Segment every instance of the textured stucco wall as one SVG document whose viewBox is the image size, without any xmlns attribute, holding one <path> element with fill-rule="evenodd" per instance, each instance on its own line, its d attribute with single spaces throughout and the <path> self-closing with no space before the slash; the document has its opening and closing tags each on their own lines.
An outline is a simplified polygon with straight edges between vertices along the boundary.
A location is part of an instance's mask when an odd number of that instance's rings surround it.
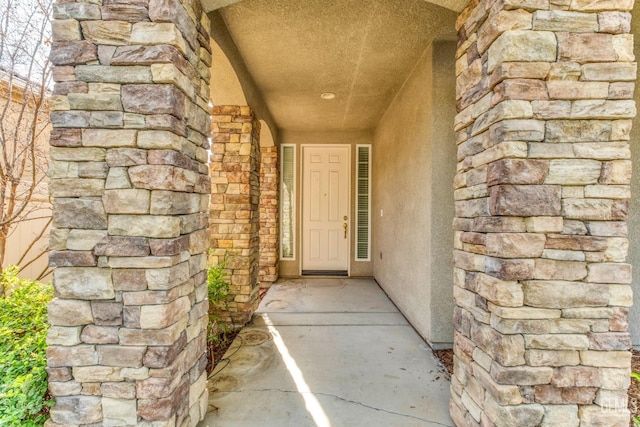
<svg viewBox="0 0 640 427">
<path fill-rule="evenodd" d="M 372 276 L 372 262 L 355 261 L 355 235 L 354 231 L 355 223 L 355 180 L 356 144 L 373 144 L 373 134 L 369 131 L 319 132 L 287 131 L 283 130 L 280 135 L 280 142 L 284 144 L 296 144 L 296 159 L 297 163 L 296 180 L 296 240 L 295 261 L 281 260 L 279 265 L 281 277 L 291 277 L 300 275 L 301 249 L 301 219 L 302 196 L 302 157 L 301 146 L 307 144 L 338 144 L 351 145 L 351 163 L 350 194 L 351 199 L 350 240 L 350 276 L 356 277 Z M 373 169 L 373 175 L 377 174 Z"/>
<path fill-rule="evenodd" d="M 451 192 L 452 177 L 455 170 L 455 147 L 451 127 L 455 113 L 453 64 L 455 45 L 451 43 L 436 43 L 428 48 L 381 121 L 376 131 L 373 155 L 373 237 L 374 276 L 422 336 L 433 345 L 441 346 L 451 342 L 452 293 L 451 258 L 453 203 Z"/>
<path fill-rule="evenodd" d="M 433 59 L 433 97 L 432 160 L 432 210 L 431 261 L 432 265 L 431 278 L 431 341 L 434 345 L 438 343 L 451 343 L 453 334 L 452 320 L 453 306 L 452 285 L 453 254 L 451 249 L 453 240 L 452 218 L 454 217 L 454 199 L 452 189 L 452 183 L 455 175 L 456 155 L 455 138 L 452 125 L 456 114 L 455 103 L 455 82 L 454 75 L 456 42 L 436 42 L 434 46 Z"/>
</svg>

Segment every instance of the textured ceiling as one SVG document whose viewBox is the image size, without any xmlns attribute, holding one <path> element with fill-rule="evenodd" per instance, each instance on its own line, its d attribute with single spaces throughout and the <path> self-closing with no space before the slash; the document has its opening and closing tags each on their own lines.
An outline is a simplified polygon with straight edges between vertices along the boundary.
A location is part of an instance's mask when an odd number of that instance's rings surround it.
<svg viewBox="0 0 640 427">
<path fill-rule="evenodd" d="M 244 0 L 221 9 L 220 13 L 244 61 L 279 128 L 290 130 L 341 130 L 370 129 L 375 127 L 395 95 L 433 39 L 453 36 L 456 13 L 423 0 Z M 331 101 L 320 100 L 320 94 L 324 92 L 334 92 L 337 96 Z"/>
</svg>

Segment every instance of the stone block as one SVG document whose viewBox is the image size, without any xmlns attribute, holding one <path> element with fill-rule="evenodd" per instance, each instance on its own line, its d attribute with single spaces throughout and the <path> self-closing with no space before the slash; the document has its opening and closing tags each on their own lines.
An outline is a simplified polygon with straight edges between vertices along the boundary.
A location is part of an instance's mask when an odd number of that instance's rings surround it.
<svg viewBox="0 0 640 427">
<path fill-rule="evenodd" d="M 105 190 L 103 197 L 103 203 L 106 212 L 110 214 L 145 214 L 150 212 L 150 202 L 151 194 L 148 190 L 140 189 L 118 189 L 116 190 Z"/>
<path fill-rule="evenodd" d="M 582 32 L 592 33 L 597 32 L 599 28 L 598 19 L 598 15 L 589 13 L 585 13 L 557 10 L 538 10 L 534 13 L 533 20 L 533 29 L 537 31 L 573 32 L 575 33 Z"/>
<path fill-rule="evenodd" d="M 506 31 L 498 37 L 488 50 L 488 72 L 492 72 L 500 63 L 507 62 L 554 62 L 556 58 L 556 54 L 557 44 L 554 32 L 540 31 L 512 30 L 513 31 Z"/>
<path fill-rule="evenodd" d="M 622 368 L 629 369 L 631 361 L 631 353 L 628 351 L 598 351 L 586 350 L 584 351 L 580 351 L 580 355 L 581 363 L 586 366 L 589 366 L 605 368 Z"/>
<path fill-rule="evenodd" d="M 554 369 L 551 381 L 551 385 L 559 388 L 572 387 L 593 387 L 597 388 L 601 386 L 600 374 L 597 368 L 581 366 L 563 366 Z"/>
<path fill-rule="evenodd" d="M 158 190 L 151 192 L 150 209 L 151 215 L 179 215 L 192 214 L 201 211 L 200 203 L 201 201 L 199 194 L 191 193 L 180 193 L 168 191 L 161 191 Z"/>
<path fill-rule="evenodd" d="M 600 350 L 604 351 L 615 350 L 630 350 L 632 347 L 631 339 L 629 334 L 625 332 L 608 332 L 604 333 L 592 333 L 588 335 L 589 343 L 589 350 Z"/>
<path fill-rule="evenodd" d="M 55 326 L 51 326 L 47 332 L 47 336 L 46 341 L 48 345 L 53 346 L 74 346 L 80 344 L 80 335 L 82 327 L 78 326 L 71 327 Z"/>
<path fill-rule="evenodd" d="M 608 390 L 600 389 L 597 393 L 594 403 L 598 404 L 604 408 L 615 409 L 626 408 L 628 405 L 629 399 L 627 391 L 619 390 Z"/>
<path fill-rule="evenodd" d="M 71 368 L 67 367 L 58 367 L 60 368 L 47 367 L 46 369 L 48 376 L 48 381 L 54 381 L 65 382 L 70 381 L 74 378 L 72 378 Z"/>
<path fill-rule="evenodd" d="M 121 374 L 121 368 L 102 366 L 78 366 L 73 368 L 73 375 L 76 381 L 84 383 L 118 382 L 123 381 Z"/>
<path fill-rule="evenodd" d="M 177 386 L 170 397 L 159 399 L 142 399 L 138 400 L 138 415 L 144 419 L 150 421 L 161 420 L 165 420 L 171 417 L 176 412 L 178 405 L 184 405 L 188 400 L 187 396 L 189 388 L 188 381 L 185 380 Z"/>
<path fill-rule="evenodd" d="M 88 147 L 117 148 L 130 147 L 134 147 L 136 143 L 136 137 L 137 131 L 133 130 L 97 129 L 82 129 L 82 142 L 83 146 Z M 89 95 L 93 97 L 94 95 Z"/>
<path fill-rule="evenodd" d="M 562 210 L 566 218 L 571 219 L 594 221 L 606 221 L 613 220 L 615 221 L 626 220 L 628 216 L 628 202 L 624 200 L 598 199 L 566 198 L 562 200 Z"/>
<path fill-rule="evenodd" d="M 632 282 L 631 269 L 631 264 L 615 263 L 593 263 L 588 265 L 588 275 L 586 280 L 595 283 L 629 284 Z"/>
<path fill-rule="evenodd" d="M 129 112 L 145 114 L 171 114 L 180 119 L 184 118 L 184 110 L 185 96 L 178 88 L 172 85 L 122 85 L 122 100 L 125 111 Z"/>
<path fill-rule="evenodd" d="M 122 21 L 111 21 L 106 20 L 102 21 L 88 21 L 82 22 L 82 30 L 84 38 L 97 45 L 108 45 L 115 46 L 128 44 L 132 29 L 132 25 L 130 23 Z"/>
<path fill-rule="evenodd" d="M 103 420 L 102 425 L 106 427 L 111 426 L 134 426 L 138 425 L 137 408 L 136 399 L 118 399 L 103 397 L 102 400 L 102 406 Z"/>
<path fill-rule="evenodd" d="M 109 149 L 106 153 L 106 162 L 111 167 L 119 167 L 140 165 L 147 163 L 147 151 L 142 149 L 120 148 L 115 148 L 113 149 Z"/>
<path fill-rule="evenodd" d="M 523 283 L 524 301 L 525 304 L 533 307 L 550 308 L 568 308 L 575 307 L 606 306 L 609 299 L 609 290 L 607 285 L 580 282 L 546 281 L 526 281 Z"/>
<path fill-rule="evenodd" d="M 53 42 L 51 52 L 50 59 L 53 64 L 58 66 L 63 65 L 76 65 L 89 63 L 98 59 L 96 46 L 92 42 L 80 40 L 81 41 L 63 41 Z"/>
<path fill-rule="evenodd" d="M 179 192 L 193 192 L 196 181 L 196 174 L 192 171 L 171 166 L 159 165 L 142 165 L 130 167 L 128 172 L 131 182 L 138 188 L 143 188 L 153 190 L 165 190 Z"/>
<path fill-rule="evenodd" d="M 536 160 L 510 159 L 502 159 L 488 165 L 487 174 L 487 184 L 490 186 L 500 184 L 542 184 L 545 180 L 549 167 L 548 162 Z"/>
<path fill-rule="evenodd" d="M 533 274 L 535 267 L 535 261 L 532 259 L 510 259 L 487 257 L 485 259 L 485 273 L 498 279 L 507 281 L 533 279 L 534 275 Z"/>
<path fill-rule="evenodd" d="M 55 298 L 49 303 L 48 310 L 48 320 L 51 325 L 60 326 L 80 326 L 90 324 L 94 322 L 93 314 L 92 313 L 90 303 L 87 301 L 63 299 L 59 298 Z"/>
<path fill-rule="evenodd" d="M 543 335 L 525 335 L 525 346 L 527 349 L 550 350 L 584 350 L 588 349 L 590 345 L 590 341 L 587 336 L 575 334 L 545 334 Z"/>
<path fill-rule="evenodd" d="M 71 347 L 63 346 L 57 346 L 51 345 L 46 349 L 47 357 L 47 366 L 51 368 L 62 367 L 90 366 L 98 364 L 98 357 L 96 351 L 95 346 L 91 345 L 76 345 Z M 80 382 L 84 382 L 76 377 L 75 379 Z"/>
<path fill-rule="evenodd" d="M 535 260 L 535 268 L 533 274 L 533 279 L 546 280 L 561 280 L 574 281 L 584 279 L 587 275 L 587 264 L 583 262 L 562 261 L 549 259 L 540 258 Z"/>
<path fill-rule="evenodd" d="M 141 307 L 141 311 L 140 324 L 142 329 L 163 329 L 173 324 L 187 313 L 191 307 L 188 297 L 184 296 L 168 304 L 150 305 L 145 305 Z"/>
<path fill-rule="evenodd" d="M 128 346 L 106 345 L 102 345 L 98 347 L 99 363 L 102 365 L 127 368 L 139 368 L 143 366 L 143 358 L 147 348 L 143 346 Z"/>
<path fill-rule="evenodd" d="M 173 238 L 180 235 L 180 218 L 171 216 L 133 215 L 111 215 L 109 218 L 108 230 L 110 235 L 119 236 L 132 236 L 156 238 Z"/>
<path fill-rule="evenodd" d="M 580 352 L 573 350 L 542 350 L 533 349 L 525 351 L 525 359 L 528 365 L 533 366 L 549 366 L 553 367 L 566 366 L 574 366 L 580 364 Z"/>
<path fill-rule="evenodd" d="M 97 262 L 95 257 L 90 251 L 49 251 L 49 267 L 81 267 L 96 266 Z"/>
<path fill-rule="evenodd" d="M 497 185 L 490 188 L 489 208 L 491 215 L 514 216 L 560 216 L 561 212 L 561 187 L 553 185 Z"/>
<path fill-rule="evenodd" d="M 135 399 L 135 383 L 120 382 L 116 382 L 112 383 L 109 382 L 101 384 L 101 394 L 103 397 L 121 399 Z"/>
<path fill-rule="evenodd" d="M 49 192 L 52 197 L 59 198 L 93 197 L 97 197 L 101 196 L 104 190 L 105 182 L 103 179 L 54 179 L 49 184 Z"/>
<path fill-rule="evenodd" d="M 80 27 L 79 22 L 75 19 L 58 19 L 52 21 L 52 37 L 53 41 L 60 41 L 64 42 L 75 41 L 81 40 Z"/>
<path fill-rule="evenodd" d="M 105 189 L 109 190 L 112 189 L 128 189 L 133 187 L 131 183 L 127 172 L 127 168 L 113 167 L 109 170 L 105 185 Z"/>
<path fill-rule="evenodd" d="M 122 110 L 122 106 L 119 94 L 105 93 L 68 93 L 67 98 L 68 104 L 70 109 L 77 110 L 102 111 L 114 111 L 118 112 Z"/>
<path fill-rule="evenodd" d="M 614 62 L 619 60 L 613 45 L 613 36 L 609 34 L 587 33 L 579 33 L 557 32 L 558 44 L 558 58 L 562 61 L 571 61 L 580 63 L 595 62 Z"/>
<path fill-rule="evenodd" d="M 551 160 L 549 163 L 549 172 L 545 180 L 545 184 L 577 185 L 592 184 L 597 183 L 601 172 L 601 162 L 593 160 L 576 160 Z"/>
<path fill-rule="evenodd" d="M 84 3 L 55 3 L 53 6 L 53 18 L 57 20 L 62 19 L 91 20 L 97 20 L 101 19 L 100 7 L 96 4 Z"/>
<path fill-rule="evenodd" d="M 49 381 L 48 388 L 51 395 L 57 397 L 62 396 L 66 396 L 79 395 L 82 389 L 82 385 L 76 382 L 70 381 L 65 382 L 61 382 Z"/>
<path fill-rule="evenodd" d="M 578 416 L 578 405 L 571 405 L 561 404 L 559 405 L 545 405 L 545 412 L 540 427 L 551 427 L 560 425 L 568 427 L 578 427 L 580 423 Z"/>
<path fill-rule="evenodd" d="M 128 328 L 124 328 L 120 329 L 120 344 L 123 345 L 146 346 L 170 346 L 174 344 L 182 332 L 186 329 L 188 316 L 186 316 L 167 328 L 155 330 L 148 330 Z"/>
<path fill-rule="evenodd" d="M 91 301 L 91 308 L 95 325 L 102 326 L 118 326 L 122 325 L 122 303 L 119 302 Z"/>
<path fill-rule="evenodd" d="M 81 338 L 82 341 L 89 344 L 118 344 L 118 327 L 106 326 L 86 325 L 82 331 Z"/>
<path fill-rule="evenodd" d="M 529 404 L 502 406 L 498 405 L 491 397 L 487 396 L 484 401 L 485 413 L 491 423 L 497 427 L 523 426 L 538 426 L 544 415 L 544 406 L 539 404 Z"/>
<path fill-rule="evenodd" d="M 91 267 L 63 267 L 54 270 L 54 281 L 56 284 L 56 295 L 61 298 L 90 300 L 111 299 L 115 298 L 115 293 L 111 276 L 111 271 L 107 269 Z"/>
<path fill-rule="evenodd" d="M 524 339 L 518 335 L 503 335 L 491 327 L 485 325 L 474 323 L 471 328 L 471 338 L 474 343 L 484 351 L 491 356 L 499 363 L 504 366 L 515 366 L 524 364 L 524 356 L 525 352 L 524 345 Z"/>
<path fill-rule="evenodd" d="M 84 128 L 89 126 L 90 112 L 84 111 L 52 111 L 50 114 L 50 119 L 53 126 L 57 128 Z"/>
<path fill-rule="evenodd" d="M 492 378 L 499 384 L 527 385 L 548 384 L 551 380 L 553 373 L 553 368 L 549 367 L 539 367 L 525 366 L 505 367 L 495 362 L 492 363 L 490 373 Z"/>
<path fill-rule="evenodd" d="M 64 396 L 56 398 L 56 406 L 50 409 L 50 416 L 52 421 L 64 425 L 74 425 L 98 423 L 102 420 L 102 398 L 93 396 Z"/>
<path fill-rule="evenodd" d="M 140 45 L 169 45 L 178 48 L 183 54 L 186 53 L 186 47 L 185 40 L 175 24 L 171 23 L 160 23 L 138 22 L 133 25 L 132 32 L 130 38 L 131 44 Z"/>
<path fill-rule="evenodd" d="M 151 250 L 152 255 L 157 256 L 168 256 L 177 255 L 187 250 L 189 246 L 189 236 L 182 236 L 177 238 L 171 239 L 151 239 L 149 243 Z"/>
<path fill-rule="evenodd" d="M 541 256 L 545 246 L 546 238 L 544 234 L 522 233 L 488 233 L 486 239 L 486 249 L 488 255 L 504 258 L 535 258 Z"/>
<path fill-rule="evenodd" d="M 144 356 L 144 365 L 153 368 L 165 368 L 174 363 L 177 357 L 181 354 L 187 343 L 187 339 L 186 332 L 183 332 L 179 337 L 179 338 L 172 346 L 149 346 Z"/>
<path fill-rule="evenodd" d="M 616 410 L 603 410 L 602 406 L 594 405 L 585 405 L 579 407 L 579 416 L 581 421 L 581 425 L 592 426 L 625 426 L 629 423 L 630 415 L 628 408 L 616 408 Z"/>
<path fill-rule="evenodd" d="M 580 387 L 557 388 L 551 385 L 539 385 L 534 387 L 535 402 L 550 405 L 570 404 L 587 405 L 594 402 L 597 390 L 596 388 Z"/>
<path fill-rule="evenodd" d="M 107 177 L 108 169 L 108 165 L 104 162 L 86 162 L 77 164 L 78 170 L 78 176 L 81 178 L 98 178 L 103 179 Z"/>
</svg>

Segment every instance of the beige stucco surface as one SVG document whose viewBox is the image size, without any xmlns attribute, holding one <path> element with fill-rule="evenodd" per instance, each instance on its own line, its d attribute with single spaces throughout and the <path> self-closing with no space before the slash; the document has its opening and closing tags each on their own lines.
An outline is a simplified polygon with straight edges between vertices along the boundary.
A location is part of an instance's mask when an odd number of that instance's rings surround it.
<svg viewBox="0 0 640 427">
<path fill-rule="evenodd" d="M 280 276 L 287 277 L 300 276 L 301 244 L 301 219 L 302 184 L 301 180 L 302 174 L 302 168 L 301 146 L 307 144 L 311 145 L 326 144 L 342 144 L 351 146 L 350 211 L 350 251 L 349 272 L 351 277 L 367 277 L 372 275 L 372 262 L 356 261 L 355 256 L 354 230 L 355 222 L 355 179 L 356 145 L 361 144 L 373 144 L 373 132 L 366 131 L 338 132 L 309 132 L 284 131 L 280 134 L 282 144 L 296 144 L 297 171 L 296 176 L 296 237 L 295 260 L 280 260 Z"/>
<path fill-rule="evenodd" d="M 421 335 L 434 346 L 444 345 L 451 342 L 452 284 L 451 260 L 453 201 L 451 194 L 451 184 L 455 166 L 455 144 L 450 130 L 455 112 L 453 63 L 455 47 L 454 43 L 434 43 L 425 53 L 387 111 L 376 131 L 373 158 L 373 249 L 375 278 Z"/>
</svg>

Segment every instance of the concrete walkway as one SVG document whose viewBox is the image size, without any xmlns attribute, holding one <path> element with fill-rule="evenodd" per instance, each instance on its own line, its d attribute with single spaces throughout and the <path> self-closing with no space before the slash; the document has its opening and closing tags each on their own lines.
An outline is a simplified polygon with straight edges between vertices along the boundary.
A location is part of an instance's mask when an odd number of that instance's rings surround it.
<svg viewBox="0 0 640 427">
<path fill-rule="evenodd" d="M 209 413 L 199 427 L 249 427 L 260 426 L 271 427 L 342 426 L 355 427 L 454 426 L 448 414 L 449 384 L 428 347 L 373 280 L 307 278 L 280 281 L 273 285 L 263 300 L 251 324 L 244 328 L 227 352 L 228 361 L 221 361 L 209 380 L 210 402 Z"/>
</svg>

